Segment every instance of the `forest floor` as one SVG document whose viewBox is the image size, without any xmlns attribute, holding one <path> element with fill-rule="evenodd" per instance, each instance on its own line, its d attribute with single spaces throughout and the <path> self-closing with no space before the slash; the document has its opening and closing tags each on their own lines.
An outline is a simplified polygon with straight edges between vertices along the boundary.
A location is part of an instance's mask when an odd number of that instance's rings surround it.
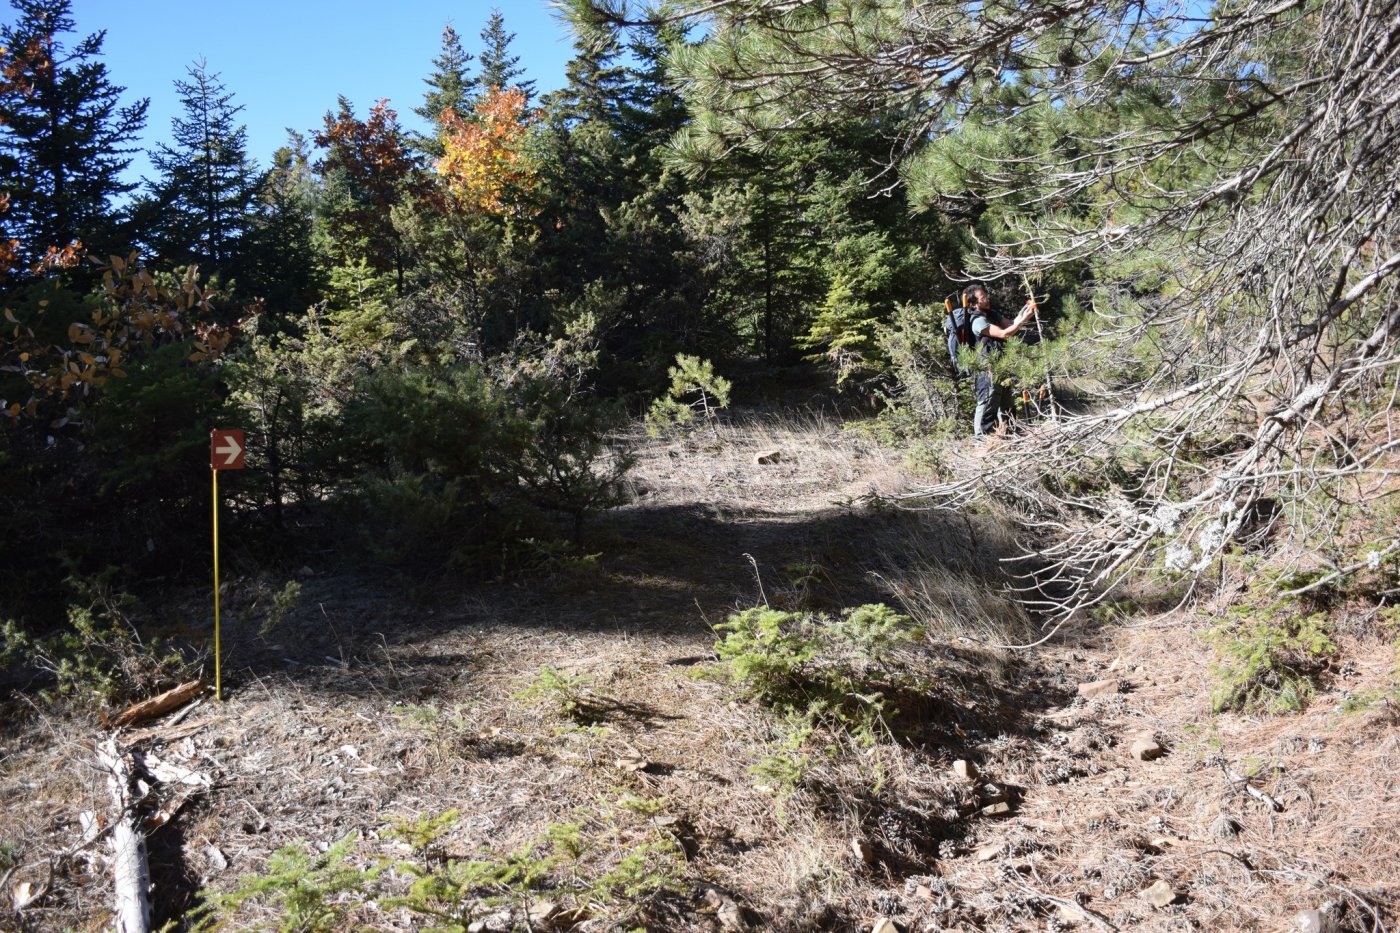
<svg viewBox="0 0 1400 933">
<path fill-rule="evenodd" d="M 169 818 L 149 835 L 158 921 L 181 916 L 202 889 L 239 890 L 281 865 L 283 895 L 295 886 L 317 906 L 303 928 L 273 920 L 293 909 L 276 887 L 228 909 L 227 928 L 421 930 L 424 904 L 452 904 L 453 917 L 475 930 L 1383 930 L 1400 923 L 1400 718 L 1387 703 L 1355 703 L 1385 693 L 1394 652 L 1362 619 L 1339 628 L 1340 660 L 1324 673 L 1317 697 L 1301 715 L 1214 714 L 1209 706 L 1213 652 L 1195 632 L 1231 598 L 1228 580 L 1199 614 L 1070 633 L 1035 651 L 996 650 L 983 642 L 1033 631 L 1006 592 L 950 568 L 994 560 L 1004 538 L 989 519 L 911 513 L 880 504 L 907 484 L 899 455 L 824 416 L 738 419 L 715 436 L 640 442 L 629 503 L 592 528 L 596 562 L 543 556 L 538 580 L 424 589 L 310 565 L 297 608 L 267 636 L 255 633 L 273 588 L 248 581 L 230 587 L 226 624 L 223 703 L 208 699 L 171 721 L 123 737 L 150 760 L 195 774 L 181 792 L 155 789 Z M 900 663 L 919 671 L 927 693 L 873 741 L 801 733 L 717 675 L 715 623 L 766 602 L 774 608 L 832 612 L 888 600 L 896 609 L 942 620 Z M 0 735 L 5 900 L 45 894 L 18 914 L 4 907 L 0 929 L 99 929 L 110 920 L 110 876 L 99 844 L 82 849 L 81 814 L 111 809 L 103 774 L 93 764 L 99 729 L 89 720 L 7 705 L 9 723 Z M 268 861 L 295 842 L 312 855 L 293 885 L 296 863 Z M 431 897 L 409 892 L 414 873 L 442 881 Z M 344 868 L 326 871 L 347 838 Z"/>
</svg>

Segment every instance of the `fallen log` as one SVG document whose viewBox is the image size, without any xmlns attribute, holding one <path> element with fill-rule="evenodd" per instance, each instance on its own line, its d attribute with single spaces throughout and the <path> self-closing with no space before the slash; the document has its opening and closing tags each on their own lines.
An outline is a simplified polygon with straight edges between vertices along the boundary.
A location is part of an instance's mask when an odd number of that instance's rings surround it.
<svg viewBox="0 0 1400 933">
<path fill-rule="evenodd" d="M 208 686 L 202 678 L 180 685 L 154 697 L 131 705 L 109 721 L 109 725 L 119 728 L 151 720 L 183 705 L 197 697 Z"/>
<path fill-rule="evenodd" d="M 114 906 L 116 933 L 150 933 L 150 907 L 148 897 L 150 883 L 145 838 L 136 821 L 132 791 L 133 775 L 125 754 L 119 749 L 115 737 L 110 737 L 97 747 L 98 760 L 108 775 L 108 782 L 116 811 L 112 819 L 110 842 L 112 853 L 115 897 Z"/>
</svg>

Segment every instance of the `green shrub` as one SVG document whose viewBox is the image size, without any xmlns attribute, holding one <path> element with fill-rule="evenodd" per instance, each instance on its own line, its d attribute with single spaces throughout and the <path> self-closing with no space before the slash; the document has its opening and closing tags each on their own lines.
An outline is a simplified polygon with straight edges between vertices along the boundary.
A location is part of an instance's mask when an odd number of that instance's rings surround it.
<svg viewBox="0 0 1400 933">
<path fill-rule="evenodd" d="M 154 636 L 143 638 L 133 617 L 138 602 L 129 594 L 112 592 L 109 585 L 116 568 L 110 568 L 92 581 L 70 577 L 67 582 L 79 599 L 68 606 L 66 624 L 50 635 L 35 638 L 11 619 L 0 624 L 0 664 L 28 663 L 54 677 L 54 686 L 41 694 L 51 702 L 59 697 L 89 697 L 108 709 L 154 694 L 190 677 L 193 666 L 189 660 Z"/>
<path fill-rule="evenodd" d="M 1239 607 L 1231 616 L 1205 634 L 1220 656 L 1211 669 L 1215 682 L 1212 699 L 1214 709 L 1264 710 L 1272 712 L 1298 711 L 1306 705 L 1316 693 L 1315 676 L 1322 661 L 1336 653 L 1337 647 L 1327 633 L 1324 613 L 1305 615 L 1279 607 L 1261 610 L 1254 607 Z"/>
<path fill-rule="evenodd" d="M 231 892 L 204 892 L 204 904 L 198 911 L 193 929 L 200 932 L 249 929 L 244 918 L 237 917 L 238 912 L 250 904 L 262 904 L 276 912 L 276 918 L 257 929 L 273 929 L 283 933 L 331 933 L 346 929 L 351 911 L 372 892 L 381 868 L 359 869 L 348 863 L 355 837 L 350 833 L 320 854 L 309 854 L 304 843 L 298 842 L 280 848 L 269 858 L 264 873 L 243 876 Z"/>
<path fill-rule="evenodd" d="M 714 373 L 713 364 L 709 361 L 679 353 L 675 359 L 675 365 L 667 370 L 672 383 L 665 394 L 654 401 L 647 415 L 648 431 L 655 436 L 692 426 L 698 419 L 704 427 L 716 432 L 718 412 L 728 406 L 731 383 Z"/>
<path fill-rule="evenodd" d="M 889 663 L 898 647 L 923 637 L 924 628 L 880 603 L 844 610 L 835 617 L 822 613 L 794 613 L 759 607 L 735 614 L 715 629 L 724 636 L 715 645 L 722 675 L 741 690 L 743 695 L 771 709 L 780 719 L 781 744 L 751 769 L 763 782 L 785 793 L 802 783 L 813 762 L 811 744 L 819 731 L 831 737 L 826 753 L 849 741 L 868 748 L 890 733 L 890 721 L 899 711 L 887 698 L 891 690 L 919 692 L 927 685 Z"/>
</svg>

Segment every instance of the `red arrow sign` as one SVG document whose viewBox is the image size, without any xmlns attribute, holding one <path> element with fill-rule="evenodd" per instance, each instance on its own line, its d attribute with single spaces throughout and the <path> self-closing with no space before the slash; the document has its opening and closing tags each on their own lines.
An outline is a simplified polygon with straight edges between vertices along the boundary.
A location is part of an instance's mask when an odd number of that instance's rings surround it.
<svg viewBox="0 0 1400 933">
<path fill-rule="evenodd" d="M 245 465 L 244 431 L 240 429 L 223 430 L 215 428 L 211 430 L 211 468 L 215 470 L 242 470 Z"/>
</svg>

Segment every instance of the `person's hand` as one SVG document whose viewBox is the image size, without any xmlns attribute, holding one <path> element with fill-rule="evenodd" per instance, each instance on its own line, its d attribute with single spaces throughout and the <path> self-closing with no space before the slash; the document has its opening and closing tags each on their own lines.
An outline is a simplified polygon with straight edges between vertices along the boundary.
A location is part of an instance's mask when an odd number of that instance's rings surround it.
<svg viewBox="0 0 1400 933">
<path fill-rule="evenodd" d="M 1020 311 L 1015 319 L 1015 323 L 1018 325 L 1022 324 L 1032 316 L 1037 310 L 1035 304 L 1027 302 Z"/>
</svg>

